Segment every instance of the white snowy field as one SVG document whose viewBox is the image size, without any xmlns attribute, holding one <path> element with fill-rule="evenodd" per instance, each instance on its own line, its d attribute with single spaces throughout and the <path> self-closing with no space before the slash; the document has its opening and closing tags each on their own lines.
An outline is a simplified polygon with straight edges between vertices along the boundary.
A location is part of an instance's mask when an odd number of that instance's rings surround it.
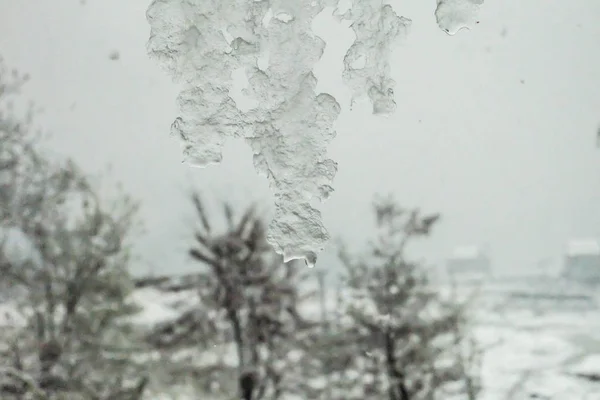
<svg viewBox="0 0 600 400">
<path fill-rule="evenodd" d="M 482 362 L 482 377 L 484 389 L 480 400 L 600 400 L 600 309 L 592 306 L 584 309 L 561 307 L 565 303 L 558 301 L 555 306 L 528 307 L 523 304 L 508 306 L 490 305 L 490 301 L 485 301 L 474 300 L 475 334 L 480 344 L 485 350 Z M 141 326 L 148 327 L 160 322 L 174 319 L 195 302 L 193 291 L 167 292 L 151 287 L 134 290 L 131 300 L 142 307 L 142 311 L 133 320 Z M 189 350 L 182 350 L 180 356 L 197 365 L 220 359 L 228 364 L 234 365 L 235 361 L 233 346 L 218 347 L 210 354 Z M 168 394 L 152 393 L 148 398 L 155 400 L 185 400 L 197 398 L 197 394 L 189 393 L 182 389 Z M 3 325 L 18 323 L 19 318 L 8 303 L 0 304 L 0 318 Z M 318 318 L 321 311 L 317 303 L 304 309 Z M 328 304 L 330 311 L 336 307 L 333 301 Z"/>
<path fill-rule="evenodd" d="M 488 314 L 483 315 L 477 329 L 477 336 L 482 344 L 487 348 L 483 361 L 483 370 L 484 400 L 516 399 L 577 400 L 600 400 L 600 381 L 594 382 L 588 378 L 595 375 L 600 378 L 600 310 L 580 312 L 572 312 L 549 311 L 544 315 L 537 315 L 533 312 L 523 311 L 506 312 L 504 316 Z"/>
<path fill-rule="evenodd" d="M 475 334 L 480 344 L 485 350 L 482 362 L 482 377 L 484 389 L 480 400 L 519 400 L 523 399 L 556 400 L 600 400 L 600 309 L 590 305 L 584 309 L 572 306 L 564 307 L 566 301 L 558 301 L 554 306 L 532 302 L 530 308 L 525 304 L 501 306 L 482 301 L 474 300 Z M 168 294 L 153 288 L 138 289 L 132 298 L 145 308 L 137 317 L 137 323 L 151 324 L 172 318 L 186 300 L 187 293 Z M 304 309 L 317 317 L 321 312 L 317 303 Z M 230 351 L 220 348 L 220 357 L 231 358 Z M 216 354 L 205 354 L 202 358 L 214 358 Z M 333 301 L 328 304 L 330 311 L 336 307 Z M 499 303 L 503 299 L 495 293 Z M 184 399 L 181 394 L 173 399 Z"/>
</svg>

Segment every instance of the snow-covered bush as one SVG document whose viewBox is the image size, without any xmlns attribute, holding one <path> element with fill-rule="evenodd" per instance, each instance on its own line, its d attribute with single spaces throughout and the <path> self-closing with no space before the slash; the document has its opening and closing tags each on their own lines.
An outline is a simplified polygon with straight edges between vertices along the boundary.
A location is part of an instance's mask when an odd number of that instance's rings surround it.
<svg viewBox="0 0 600 400">
<path fill-rule="evenodd" d="M 391 199 L 375 203 L 376 222 L 379 233 L 366 254 L 355 257 L 342 248 L 340 257 L 347 269 L 348 292 L 345 308 L 350 322 L 340 327 L 337 358 L 338 366 L 334 371 L 345 377 L 339 380 L 336 399 L 367 399 L 412 400 L 447 399 L 456 390 L 468 394 L 470 399 L 474 399 L 478 392 L 473 355 L 464 305 L 441 297 L 429 283 L 422 265 L 409 259 L 405 250 L 412 241 L 429 235 L 439 215 L 422 216 L 418 210 L 406 210 L 399 207 Z M 360 375 L 364 379 L 357 385 L 351 385 L 354 395 L 348 396 L 349 371 Z"/>
<path fill-rule="evenodd" d="M 300 389 L 303 378 L 309 373 L 309 368 L 304 368 L 302 363 L 303 341 L 316 331 L 317 326 L 301 316 L 297 304 L 311 294 L 301 293 L 299 288 L 307 277 L 305 268 L 294 262 L 284 263 L 282 258 L 267 242 L 265 224 L 252 207 L 236 219 L 230 206 L 225 204 L 226 230 L 222 235 L 215 232 L 198 193 L 191 197 L 201 222 L 195 236 L 197 245 L 190 251 L 191 258 L 205 265 L 201 274 L 205 284 L 199 287 L 201 306 L 207 313 L 205 320 L 216 333 L 204 346 L 209 351 L 217 348 L 228 349 L 231 344 L 235 350 L 233 357 L 216 361 L 205 369 L 206 373 L 201 379 L 220 383 L 219 387 L 213 386 L 212 391 L 228 398 L 235 396 L 237 387 L 233 382 L 238 382 L 241 398 L 246 400 L 281 399 L 290 394 L 303 394 Z M 231 380 L 232 371 L 235 380 Z M 211 389 L 207 383 L 205 389 Z"/>
</svg>

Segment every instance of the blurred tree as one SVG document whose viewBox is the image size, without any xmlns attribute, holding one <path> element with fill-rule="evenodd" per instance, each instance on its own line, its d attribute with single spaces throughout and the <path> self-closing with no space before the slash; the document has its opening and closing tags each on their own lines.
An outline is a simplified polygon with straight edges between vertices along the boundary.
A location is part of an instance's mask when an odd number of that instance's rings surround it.
<svg viewBox="0 0 600 400">
<path fill-rule="evenodd" d="M 398 207 L 392 198 L 376 200 L 374 207 L 378 235 L 366 254 L 360 257 L 352 256 L 343 246 L 339 257 L 347 269 L 347 312 L 337 340 L 329 346 L 336 353 L 332 360 L 337 379 L 332 381 L 339 399 L 380 399 L 385 396 L 390 400 L 415 400 L 450 399 L 452 394 L 468 392 L 472 400 L 478 393 L 478 383 L 474 377 L 472 351 L 466 328 L 467 320 L 464 305 L 452 300 L 446 300 L 429 283 L 423 266 L 408 259 L 406 247 L 413 241 L 427 236 L 439 218 L 438 214 L 424 216 L 417 210 L 408 210 Z M 350 384 L 350 376 L 360 377 L 359 384 Z"/>
<path fill-rule="evenodd" d="M 317 331 L 318 323 L 312 323 L 303 318 L 299 311 L 299 304 L 314 293 L 301 295 L 300 288 L 308 277 L 306 268 L 300 263 L 295 262 L 283 263 L 282 257 L 276 253 L 266 239 L 266 226 L 253 208 L 249 208 L 236 220 L 231 205 L 223 204 L 227 231 L 220 235 L 214 232 L 198 193 L 193 193 L 191 198 L 200 220 L 200 227 L 195 235 L 197 246 L 189 251 L 192 258 L 208 266 L 203 274 L 205 284 L 200 290 L 201 303 L 212 313 L 211 323 L 221 332 L 220 339 L 213 341 L 213 345 L 226 347 L 232 343 L 235 349 L 235 360 L 233 364 L 239 385 L 239 396 L 245 400 L 278 399 L 289 393 L 303 393 L 300 387 L 305 373 L 301 360 L 291 357 L 304 347 L 304 339 Z"/>
<path fill-rule="evenodd" d="M 12 289 L 11 303 L 15 305 L 21 320 L 5 321 L 0 333 L 0 399 L 17 399 L 38 398 L 42 399 L 131 400 L 140 399 L 147 382 L 143 368 L 133 361 L 132 331 L 125 318 L 136 310 L 125 301 L 132 286 L 127 270 L 131 258 L 128 238 L 135 227 L 137 205 L 126 196 L 120 194 L 112 204 L 103 203 L 81 170 L 71 161 L 57 163 L 42 155 L 36 147 L 37 136 L 31 133 L 31 112 L 22 118 L 12 112 L 8 100 L 17 93 L 23 81 L 15 71 L 9 79 L 5 66 L 0 62 L 0 272 L 3 287 Z"/>
</svg>

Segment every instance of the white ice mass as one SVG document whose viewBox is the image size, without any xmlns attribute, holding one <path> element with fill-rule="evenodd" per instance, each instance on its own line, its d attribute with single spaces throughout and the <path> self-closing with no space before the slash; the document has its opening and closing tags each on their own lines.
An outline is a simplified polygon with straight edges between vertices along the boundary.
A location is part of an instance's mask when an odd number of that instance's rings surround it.
<svg viewBox="0 0 600 400">
<path fill-rule="evenodd" d="M 477 21 L 477 15 L 480 7 L 484 2 L 484 0 L 437 0 L 437 7 L 435 13 L 436 19 L 439 27 L 450 35 L 453 35 L 462 29 L 470 29 Z"/>
<path fill-rule="evenodd" d="M 184 88 L 178 98 L 181 114 L 172 125 L 172 132 L 183 141 L 185 161 L 197 167 L 221 162 L 223 142 L 232 137 L 245 139 L 254 152 L 254 164 L 257 172 L 266 175 L 275 197 L 275 216 L 269 228 L 269 241 L 286 260 L 304 258 L 309 265 L 314 265 L 318 254 L 330 237 L 321 220 L 321 214 L 311 201 L 315 199 L 324 200 L 333 192 L 332 181 L 337 171 L 337 162 L 327 158 L 327 145 L 335 136 L 333 125 L 340 112 L 340 106 L 332 95 L 315 92 L 316 80 L 312 70 L 323 54 L 325 42 L 313 33 L 311 26 L 313 19 L 327 7 L 336 7 L 338 0 L 153 0 L 147 12 L 147 18 L 151 27 L 148 52 Z M 343 78 L 352 91 L 353 99 L 366 95 L 370 98 L 374 114 L 391 113 L 396 107 L 389 61 L 390 50 L 408 31 L 410 20 L 398 15 L 391 5 L 381 0 L 351 0 L 347 11 L 336 11 L 338 19 L 350 20 L 356 39 L 344 58 Z M 473 13 L 483 0 L 438 0 L 436 15 L 439 26 L 447 32 L 452 33 L 473 19 Z M 244 71 L 248 84 L 241 94 L 253 100 L 254 107 L 249 109 L 237 105 L 233 95 L 234 84 L 232 74 L 236 71 Z"/>
</svg>

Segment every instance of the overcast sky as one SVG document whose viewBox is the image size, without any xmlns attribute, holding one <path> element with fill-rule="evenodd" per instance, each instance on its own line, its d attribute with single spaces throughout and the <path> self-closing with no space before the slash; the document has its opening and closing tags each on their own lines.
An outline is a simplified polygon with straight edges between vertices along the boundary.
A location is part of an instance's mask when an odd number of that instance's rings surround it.
<svg viewBox="0 0 600 400">
<path fill-rule="evenodd" d="M 342 55 L 353 39 L 350 32 L 324 17 L 315 27 L 330 45 L 316 71 L 320 89 L 336 96 L 344 108 L 337 125 L 338 135 L 330 146 L 330 156 L 340 164 L 333 195 L 322 207 L 325 223 L 333 236 L 340 236 L 353 245 L 361 245 L 370 232 L 373 220 L 369 205 L 374 194 L 391 192 L 405 205 L 443 213 L 443 219 L 426 247 L 430 262 L 438 262 L 458 244 L 490 244 L 495 266 L 500 272 L 515 272 L 532 266 L 543 257 L 559 263 L 565 241 L 571 237 L 600 236 L 600 149 L 596 148 L 596 135 L 600 122 L 600 3 L 596 0 L 485 1 L 477 27 L 450 37 L 438 29 L 433 14 L 436 0 L 391 1 L 400 14 L 413 20 L 412 32 L 394 54 L 393 63 L 398 111 L 390 117 L 372 117 L 368 103 L 348 112 L 348 92 L 341 83 Z M 183 272 L 195 269 L 185 257 L 193 220 L 184 192 L 190 183 L 202 190 L 211 201 L 226 198 L 241 207 L 253 199 L 270 208 L 270 193 L 266 180 L 255 175 L 250 151 L 245 144 L 232 142 L 225 148 L 223 165 L 194 170 L 182 163 L 178 141 L 169 136 L 170 125 L 177 115 L 175 100 L 178 89 L 146 54 L 145 46 L 150 30 L 144 16 L 149 0 L 44 0 L 0 0 L 0 53 L 8 65 L 32 75 L 25 94 L 44 109 L 37 122 L 53 135 L 49 145 L 54 152 L 74 157 L 88 172 L 102 172 L 109 163 L 113 165 L 112 177 L 121 181 L 126 189 L 143 202 L 143 216 L 148 233 L 140 239 L 138 247 L 158 272 Z M 333 251 L 325 251 L 316 267 L 328 268 L 336 264 Z M 119 60 L 109 59 L 112 51 L 119 51 Z"/>
</svg>

